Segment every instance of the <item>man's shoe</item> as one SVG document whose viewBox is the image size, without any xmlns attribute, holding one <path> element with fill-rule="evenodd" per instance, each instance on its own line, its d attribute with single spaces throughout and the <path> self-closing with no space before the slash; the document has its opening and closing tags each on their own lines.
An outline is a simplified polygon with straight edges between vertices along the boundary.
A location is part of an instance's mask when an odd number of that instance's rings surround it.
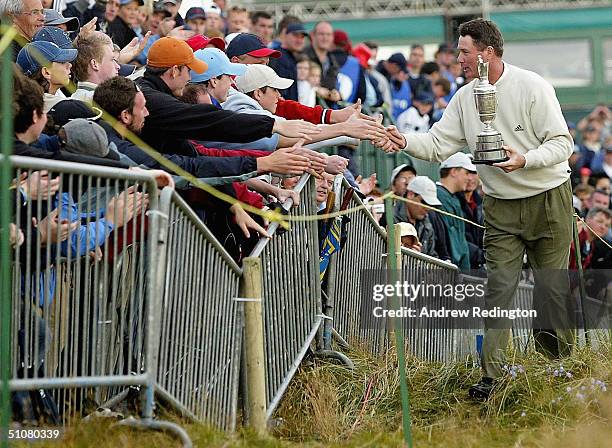
<svg viewBox="0 0 612 448">
<path fill-rule="evenodd" d="M 474 385 L 469 388 L 469 396 L 474 399 L 478 400 L 487 401 L 493 389 L 493 379 L 488 377 L 483 377 L 480 382 Z"/>
</svg>

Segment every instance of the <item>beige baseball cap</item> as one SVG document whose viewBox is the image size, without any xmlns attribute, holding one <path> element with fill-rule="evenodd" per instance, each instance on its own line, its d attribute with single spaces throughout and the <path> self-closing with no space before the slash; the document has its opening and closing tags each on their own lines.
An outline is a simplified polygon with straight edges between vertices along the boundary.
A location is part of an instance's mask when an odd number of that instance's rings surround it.
<svg viewBox="0 0 612 448">
<path fill-rule="evenodd" d="M 425 176 L 416 176 L 408 183 L 407 190 L 417 194 L 421 196 L 426 204 L 432 206 L 438 206 L 442 204 L 437 197 L 437 189 L 435 184 L 432 180 Z"/>
<path fill-rule="evenodd" d="M 291 79 L 279 77 L 273 69 L 265 65 L 257 64 L 250 64 L 243 75 L 236 77 L 235 82 L 238 91 L 244 93 L 248 93 L 260 88 L 268 86 L 281 90 L 287 89 L 295 82 Z"/>
<path fill-rule="evenodd" d="M 418 239 L 416 228 L 410 223 L 405 222 L 401 222 L 399 223 L 400 229 L 400 233 L 401 237 L 408 236 L 413 236 Z"/>
</svg>

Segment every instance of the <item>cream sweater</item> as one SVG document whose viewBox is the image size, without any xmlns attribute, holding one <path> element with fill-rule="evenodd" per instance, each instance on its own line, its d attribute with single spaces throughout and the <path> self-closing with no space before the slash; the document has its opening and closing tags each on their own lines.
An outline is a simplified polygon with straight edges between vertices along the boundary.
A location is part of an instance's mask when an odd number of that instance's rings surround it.
<svg viewBox="0 0 612 448">
<path fill-rule="evenodd" d="M 560 185 L 569 178 L 569 166 L 567 161 L 573 150 L 574 145 L 553 88 L 548 82 L 535 73 L 504 63 L 504 71 L 496 84 L 498 105 L 496 118 L 492 126 L 501 133 L 505 144 L 521 152 L 526 158 L 526 167 L 507 174 L 499 168 L 486 165 L 477 165 L 485 194 L 502 199 L 513 199 L 530 197 Z M 407 146 L 403 149 L 414 157 L 431 161 L 442 161 L 467 146 L 471 152 L 475 151 L 477 136 L 485 126 L 479 120 L 473 96 L 474 80 L 457 91 L 448 105 L 440 121 L 433 126 L 428 133 L 406 134 Z"/>
</svg>

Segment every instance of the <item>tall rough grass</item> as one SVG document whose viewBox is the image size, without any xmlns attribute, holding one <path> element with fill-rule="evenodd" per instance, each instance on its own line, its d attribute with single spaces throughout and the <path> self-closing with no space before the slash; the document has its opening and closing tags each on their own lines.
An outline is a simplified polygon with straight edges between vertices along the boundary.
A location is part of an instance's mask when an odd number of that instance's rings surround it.
<svg viewBox="0 0 612 448">
<path fill-rule="evenodd" d="M 497 386 L 491 399 L 485 403 L 474 402 L 467 397 L 467 388 L 481 377 L 479 369 L 470 361 L 448 365 L 423 362 L 409 357 L 407 361 L 413 434 L 416 447 L 612 447 L 612 395 L 608 389 L 612 380 L 612 348 L 609 341 L 597 351 L 577 348 L 569 359 L 551 361 L 535 353 L 527 354 L 508 353 L 507 373 Z M 304 364 L 290 385 L 281 404 L 275 413 L 270 436 L 262 439 L 244 429 L 233 435 L 227 435 L 198 424 L 181 421 L 166 410 L 159 409 L 160 417 L 180 422 L 190 434 L 196 447 L 323 447 L 402 447 L 400 389 L 397 359 L 393 350 L 380 357 L 370 356 L 366 350 L 358 349 L 347 354 L 355 361 L 355 370 L 349 370 L 330 362 L 314 359 Z M 167 447 L 180 446 L 176 440 L 164 434 L 111 427 L 108 421 L 95 421 L 91 423 L 81 423 L 68 430 L 64 439 L 57 443 L 38 442 L 36 446 L 89 447 Z"/>
</svg>

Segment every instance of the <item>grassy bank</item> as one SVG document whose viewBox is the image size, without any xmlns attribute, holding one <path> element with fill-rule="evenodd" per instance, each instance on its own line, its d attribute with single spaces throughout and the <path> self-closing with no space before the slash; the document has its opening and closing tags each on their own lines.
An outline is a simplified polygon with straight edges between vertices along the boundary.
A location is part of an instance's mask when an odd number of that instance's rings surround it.
<svg viewBox="0 0 612 448">
<path fill-rule="evenodd" d="M 541 447 L 606 447 L 612 445 L 612 395 L 608 389 L 612 379 L 612 349 L 608 348 L 597 352 L 584 349 L 575 351 L 571 358 L 558 362 L 552 362 L 537 355 L 509 355 L 508 373 L 499 384 L 492 399 L 484 405 L 467 399 L 466 389 L 479 379 L 479 371 L 470 363 L 445 366 L 409 359 L 407 363 L 414 439 L 416 446 Z M 361 350 L 349 353 L 357 367 L 351 371 L 330 363 L 316 360 L 304 365 L 290 386 L 275 416 L 270 438 L 261 439 L 244 430 L 234 435 L 227 435 L 196 424 L 182 422 L 197 447 L 282 447 L 313 446 L 362 447 L 401 446 L 401 410 L 398 369 L 393 354 L 375 359 Z M 38 446 L 89 447 L 159 447 L 180 446 L 177 442 L 164 434 L 112 428 L 107 420 L 91 423 L 82 423 L 69 430 L 61 443 L 37 443 Z M 172 415 L 162 412 L 162 418 L 173 419 Z"/>
</svg>

